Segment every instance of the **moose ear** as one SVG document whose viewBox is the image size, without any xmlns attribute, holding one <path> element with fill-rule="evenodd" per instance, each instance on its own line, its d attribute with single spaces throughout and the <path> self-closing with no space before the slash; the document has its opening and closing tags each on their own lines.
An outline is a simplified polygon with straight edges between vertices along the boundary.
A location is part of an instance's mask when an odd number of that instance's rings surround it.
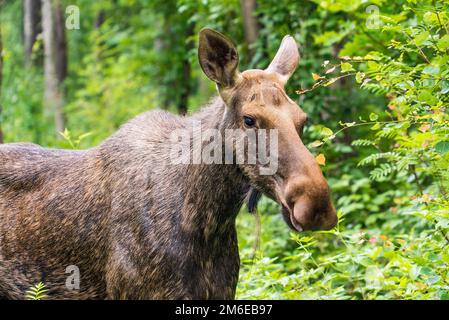
<svg viewBox="0 0 449 320">
<path fill-rule="evenodd" d="M 283 38 L 283 39 L 279 48 L 274 58 L 266 70 L 268 72 L 275 73 L 279 75 L 284 83 L 286 83 L 297 67 L 300 57 L 298 48 L 296 42 L 292 36 L 288 35 Z"/>
<path fill-rule="evenodd" d="M 200 31 L 199 36 L 199 45 L 198 54 L 200 66 L 208 78 L 212 80 L 218 84 L 220 88 L 228 88 L 234 86 L 239 76 L 238 66 L 239 64 L 239 60 L 238 53 L 235 46 L 232 41 L 220 33 L 211 29 L 205 28 Z"/>
</svg>

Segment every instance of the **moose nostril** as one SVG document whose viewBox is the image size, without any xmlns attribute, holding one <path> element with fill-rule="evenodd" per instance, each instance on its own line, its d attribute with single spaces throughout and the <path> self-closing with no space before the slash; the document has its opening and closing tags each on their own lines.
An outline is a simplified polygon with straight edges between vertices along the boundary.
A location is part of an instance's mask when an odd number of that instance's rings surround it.
<svg viewBox="0 0 449 320">
<path fill-rule="evenodd" d="M 329 198 L 325 199 L 321 199 L 318 197 L 311 197 L 304 195 L 299 197 L 292 207 L 291 221 L 293 226 L 299 225 L 304 230 L 328 230 L 333 228 L 337 223 L 337 216 L 334 208 Z"/>
<path fill-rule="evenodd" d="M 328 185 L 323 176 L 313 179 L 309 176 L 302 175 L 289 178 L 285 190 L 285 203 L 288 207 L 291 223 L 296 230 L 300 229 L 305 230 L 329 230 L 335 226 L 337 222 L 337 216 L 334 208 L 332 204 L 330 190 Z"/>
</svg>

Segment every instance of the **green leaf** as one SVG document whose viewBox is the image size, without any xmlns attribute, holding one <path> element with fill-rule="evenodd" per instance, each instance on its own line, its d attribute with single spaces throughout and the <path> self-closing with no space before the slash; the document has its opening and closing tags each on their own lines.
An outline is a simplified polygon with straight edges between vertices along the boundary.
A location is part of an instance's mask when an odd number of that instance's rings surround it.
<svg viewBox="0 0 449 320">
<path fill-rule="evenodd" d="M 331 78 L 333 79 L 329 79 L 329 81 L 328 81 L 322 85 L 325 87 L 326 87 L 332 84 L 339 79 L 337 78 Z"/>
<path fill-rule="evenodd" d="M 445 94 L 449 92 L 449 82 L 448 80 L 443 80 L 445 81 L 442 81 L 441 86 L 442 90 L 441 88 L 441 94 Z"/>
<path fill-rule="evenodd" d="M 374 113 L 371 113 L 369 116 L 370 121 L 374 121 L 378 120 L 378 115 Z"/>
<path fill-rule="evenodd" d="M 419 92 L 418 99 L 420 101 L 428 104 L 432 106 L 438 102 L 438 98 L 429 91 L 430 90 L 424 89 Z"/>
<path fill-rule="evenodd" d="M 323 127 L 321 130 L 321 134 L 326 137 L 329 137 L 333 135 L 333 131 L 330 129 L 326 127 Z"/>
<path fill-rule="evenodd" d="M 435 151 L 442 155 L 447 153 L 449 150 L 449 141 L 439 141 L 435 146 Z"/>
<path fill-rule="evenodd" d="M 346 62 L 342 62 L 341 65 L 341 72 L 345 72 L 354 71 L 353 67 L 350 63 Z"/>
<path fill-rule="evenodd" d="M 331 31 L 327 31 L 325 32 L 314 36 L 314 40 L 315 44 L 320 44 L 326 46 L 330 46 L 335 43 L 340 41 L 344 38 L 346 34 L 342 32 Z"/>
<path fill-rule="evenodd" d="M 355 78 L 357 83 L 362 83 L 363 80 L 365 76 L 365 73 L 361 72 L 357 72 Z"/>
<path fill-rule="evenodd" d="M 429 38 L 430 34 L 428 31 L 423 31 L 414 38 L 415 44 L 419 46 L 420 45 L 422 44 Z"/>
<path fill-rule="evenodd" d="M 446 34 L 438 40 L 437 44 L 439 49 L 441 50 L 445 50 L 449 48 L 449 35 L 447 34 Z"/>
<path fill-rule="evenodd" d="M 437 18 L 436 14 L 433 12 L 427 11 L 423 16 L 423 18 L 424 22 L 430 25 L 432 25 L 434 24 L 438 21 Z"/>
<path fill-rule="evenodd" d="M 313 142 L 310 144 L 310 147 L 318 147 L 322 145 L 323 143 L 323 141 L 319 140 L 317 140 Z"/>
<path fill-rule="evenodd" d="M 442 300 L 449 300 L 449 291 L 443 291 L 442 293 L 441 291 L 440 298 Z"/>
<path fill-rule="evenodd" d="M 378 246 L 374 252 L 372 253 L 371 257 L 373 260 L 377 259 L 377 258 L 382 251 L 383 248 L 379 246 Z"/>
<path fill-rule="evenodd" d="M 374 142 L 370 140 L 364 139 L 356 139 L 358 140 L 354 140 L 351 144 L 353 146 L 375 146 Z"/>
<path fill-rule="evenodd" d="M 438 75 L 440 71 L 440 68 L 437 66 L 428 66 L 424 68 L 422 72 L 425 74 L 434 75 Z"/>
<path fill-rule="evenodd" d="M 30 288 L 26 293 L 26 298 L 30 300 L 41 300 L 46 298 L 48 296 L 44 293 L 48 292 L 44 283 L 40 282 L 38 284 Z"/>
</svg>

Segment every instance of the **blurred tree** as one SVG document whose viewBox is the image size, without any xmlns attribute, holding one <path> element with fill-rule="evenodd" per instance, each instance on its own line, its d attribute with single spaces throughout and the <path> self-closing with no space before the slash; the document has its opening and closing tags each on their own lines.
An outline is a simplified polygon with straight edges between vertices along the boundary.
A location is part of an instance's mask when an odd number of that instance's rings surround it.
<svg viewBox="0 0 449 320">
<path fill-rule="evenodd" d="M 65 21 L 61 4 L 61 0 L 54 0 L 54 7 L 55 27 L 56 53 L 56 70 L 59 84 L 61 85 L 67 76 L 67 66 L 68 62 L 67 49 L 66 37 L 65 32 Z"/>
<path fill-rule="evenodd" d="M 61 5 L 59 0 L 42 0 L 42 9 L 44 52 L 44 62 L 45 92 L 44 97 L 45 103 L 54 114 L 56 132 L 63 132 L 65 128 L 65 122 L 63 110 L 63 89 L 62 85 L 67 73 L 67 52 L 65 40 L 65 35 L 64 20 Z"/>
<path fill-rule="evenodd" d="M 195 31 L 195 24 L 191 17 L 195 14 L 197 6 L 196 2 L 185 2 L 182 6 L 179 1 L 171 0 L 164 3 L 156 5 L 161 15 L 162 32 L 158 36 L 154 47 L 158 50 L 160 69 L 160 73 L 161 85 L 165 88 L 161 88 L 162 102 L 165 109 L 174 106 L 179 114 L 186 114 L 188 107 L 188 100 L 192 93 L 193 87 L 193 83 L 190 58 L 190 52 L 196 47 L 193 38 Z M 177 87 L 177 91 L 172 89 Z"/>
<path fill-rule="evenodd" d="M 188 53 L 182 58 L 182 73 L 183 81 L 179 82 L 183 85 L 181 89 L 180 96 L 179 100 L 177 104 L 177 109 L 178 113 L 183 115 L 187 113 L 188 107 L 188 100 L 192 90 L 192 82 L 194 81 L 192 78 L 191 66 Z M 195 26 L 194 23 L 189 23 L 186 29 L 185 34 L 186 39 L 191 39 L 194 35 Z M 185 44 L 186 48 L 185 49 L 187 53 L 194 49 L 194 42 L 187 40 Z"/>
<path fill-rule="evenodd" d="M 248 47 L 248 53 L 247 60 L 250 61 L 254 54 L 254 50 L 253 45 L 257 40 L 259 33 L 259 23 L 256 16 L 256 10 L 257 4 L 256 0 L 240 0 L 244 31 L 245 35 L 245 39 Z"/>
<path fill-rule="evenodd" d="M 33 47 L 37 39 L 38 35 L 41 31 L 40 19 L 41 3 L 40 1 L 32 0 L 23 0 L 23 17 L 24 37 L 25 65 L 29 67 L 32 63 L 32 57 Z"/>
</svg>

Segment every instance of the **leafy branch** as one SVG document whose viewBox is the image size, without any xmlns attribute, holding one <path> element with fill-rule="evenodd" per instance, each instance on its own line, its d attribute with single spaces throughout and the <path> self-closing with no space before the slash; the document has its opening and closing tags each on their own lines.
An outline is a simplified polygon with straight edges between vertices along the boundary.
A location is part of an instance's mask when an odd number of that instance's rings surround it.
<svg viewBox="0 0 449 320">
<path fill-rule="evenodd" d="M 38 284 L 30 288 L 26 293 L 26 298 L 29 300 L 42 300 L 48 297 L 46 294 L 46 292 L 48 292 L 44 283 L 40 282 Z"/>
</svg>

